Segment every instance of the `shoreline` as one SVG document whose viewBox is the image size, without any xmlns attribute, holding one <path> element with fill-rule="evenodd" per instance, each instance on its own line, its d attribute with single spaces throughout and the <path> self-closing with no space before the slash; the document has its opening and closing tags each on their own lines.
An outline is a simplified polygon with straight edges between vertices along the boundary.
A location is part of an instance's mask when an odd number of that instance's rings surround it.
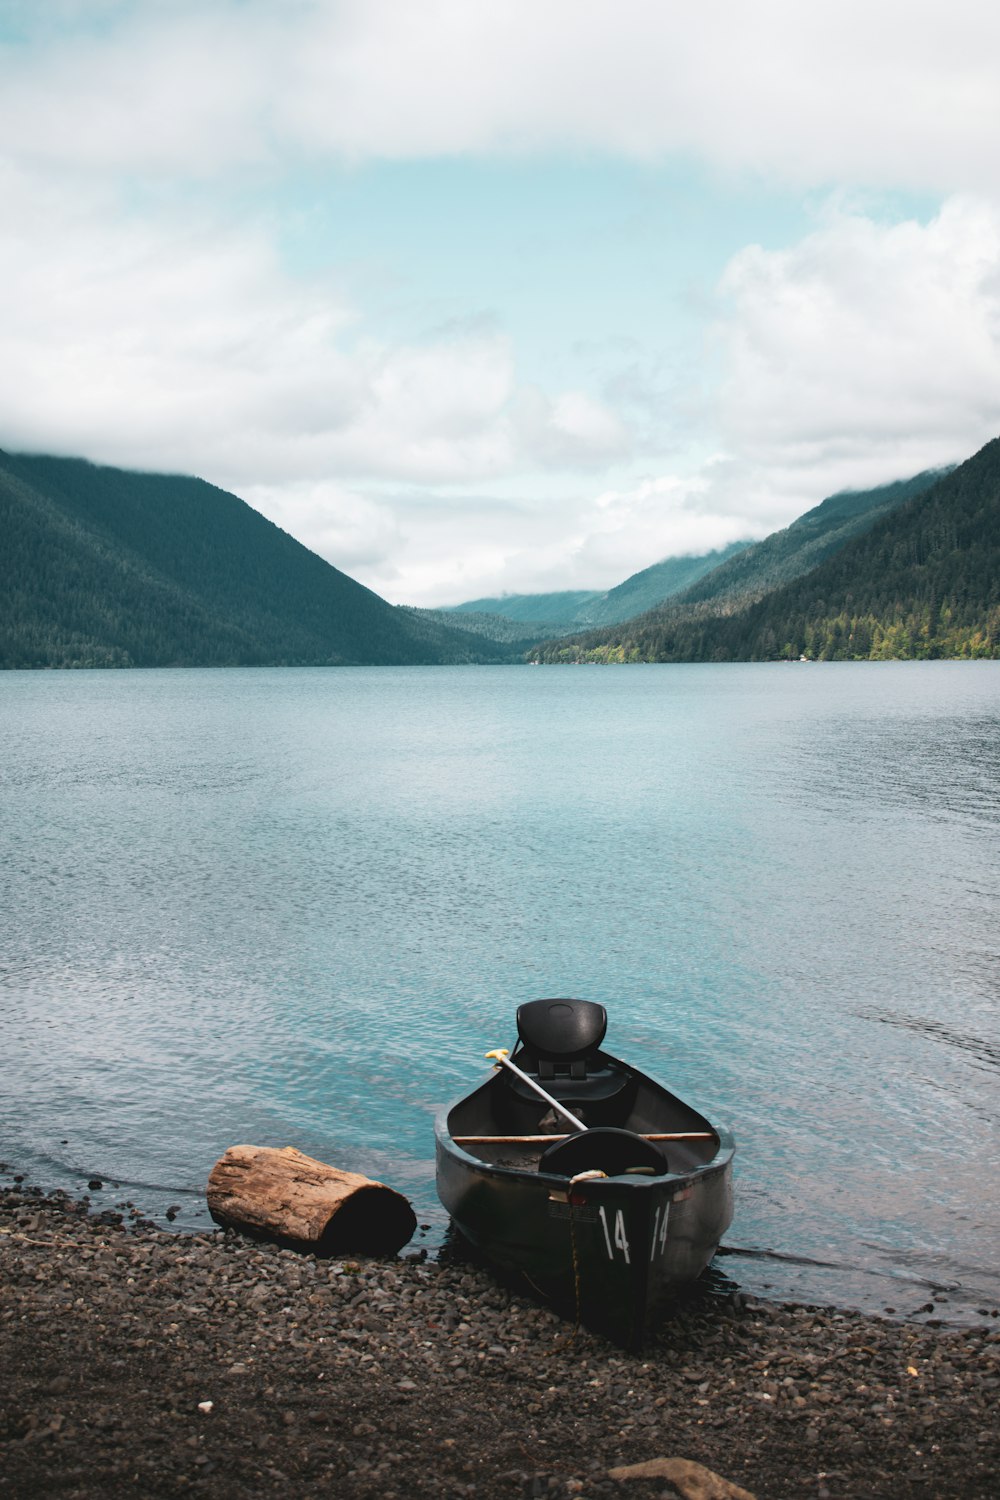
<svg viewBox="0 0 1000 1500">
<path fill-rule="evenodd" d="M 732 1291 L 753 1300 L 784 1306 L 805 1306 L 932 1328 L 943 1327 L 968 1330 L 1000 1328 L 1000 1300 L 995 1289 L 914 1272 L 816 1258 L 792 1251 L 778 1252 L 723 1243 L 704 1278 L 718 1296 Z M 76 1201 L 97 1221 L 133 1229 L 160 1230 L 174 1237 L 195 1237 L 216 1232 L 203 1188 L 151 1188 L 146 1184 L 126 1183 L 101 1174 L 65 1173 L 39 1181 L 7 1161 L 0 1161 L 0 1191 L 22 1191 Z M 456 1238 L 446 1214 L 442 1225 L 440 1204 L 418 1204 L 410 1198 L 421 1223 L 401 1255 L 433 1260 L 452 1257 Z M 122 1196 L 127 1192 L 143 1193 L 143 1207 Z"/>
<path fill-rule="evenodd" d="M 0 1400 L 0 1495 L 141 1495 L 402 1497 L 637 1496 L 672 1494 L 664 1479 L 611 1479 L 609 1470 L 659 1457 L 694 1460 L 761 1500 L 879 1500 L 904 1493 L 919 1500 L 992 1500 L 1000 1467 L 1000 1327 L 959 1328 L 883 1320 L 868 1315 L 733 1296 L 687 1299 L 639 1354 L 630 1354 L 567 1322 L 472 1264 L 442 1260 L 319 1260 L 223 1232 L 174 1235 L 134 1215 L 131 1227 L 62 1195 L 22 1186 L 0 1190 L 0 1358 L 6 1377 Z"/>
</svg>

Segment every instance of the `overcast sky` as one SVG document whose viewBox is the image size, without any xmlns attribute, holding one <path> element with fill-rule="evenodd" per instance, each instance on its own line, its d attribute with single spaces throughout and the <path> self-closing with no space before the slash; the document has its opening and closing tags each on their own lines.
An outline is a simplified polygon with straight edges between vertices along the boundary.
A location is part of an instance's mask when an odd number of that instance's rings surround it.
<svg viewBox="0 0 1000 1500">
<path fill-rule="evenodd" d="M 869 486 L 964 458 L 1000 432 L 1000 7 L 988 0 L 720 0 L 446 0 L 0 0 L 0 447 L 201 476 L 232 491 L 391 602 L 443 604 L 496 593 L 611 586 L 658 559 L 768 533 L 839 488 Z"/>
</svg>

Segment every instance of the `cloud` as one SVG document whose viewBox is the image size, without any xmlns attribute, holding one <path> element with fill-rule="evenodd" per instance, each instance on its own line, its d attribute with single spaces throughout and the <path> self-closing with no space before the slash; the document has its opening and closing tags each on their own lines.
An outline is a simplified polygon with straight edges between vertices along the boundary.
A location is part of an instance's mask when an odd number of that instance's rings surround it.
<svg viewBox="0 0 1000 1500">
<path fill-rule="evenodd" d="M 1000 430 L 1000 207 L 981 199 L 953 197 L 930 222 L 884 223 L 835 201 L 814 233 L 779 251 L 747 246 L 733 257 L 721 281 L 712 336 L 718 386 L 700 392 L 699 422 L 724 457 L 650 473 L 650 449 L 637 450 L 635 427 L 584 390 L 547 391 L 518 381 L 514 346 L 487 318 L 443 325 L 419 342 L 386 343 L 358 337 L 359 316 L 329 279 L 290 277 L 266 224 L 234 224 L 210 214 L 116 217 L 113 192 L 45 183 L 9 168 L 0 178 L 8 213 L 0 248 L 0 443 L 9 448 L 78 454 L 128 466 L 198 473 L 242 495 L 322 555 L 396 601 L 432 603 L 499 591 L 607 586 L 669 554 L 703 551 L 781 526 L 837 488 L 868 486 L 963 458 Z M 599 477 L 616 465 L 620 482 Z"/>
<path fill-rule="evenodd" d="M 241 25 L 242 6 L 227 0 L 173 6 L 155 3 L 105 5 L 100 15 L 93 6 L 62 6 L 59 25 L 51 25 L 50 6 L 33 6 L 31 15 L 22 14 L 21 41 L 0 48 L 0 71 L 5 79 L 0 104 L 0 133 L 10 155 L 33 167 L 202 178 L 235 168 L 264 163 L 272 156 L 269 125 L 275 73 L 268 73 L 268 60 L 279 65 L 284 50 L 277 18 L 251 3 Z"/>
<path fill-rule="evenodd" d="M 591 471 L 627 449 L 628 433 L 609 409 L 583 392 L 518 386 L 510 339 L 490 324 L 474 321 L 435 329 L 420 341 L 389 343 L 356 336 L 358 316 L 327 278 L 295 279 L 283 268 L 270 230 L 261 222 L 234 224 L 210 212 L 123 216 L 112 211 L 111 196 L 62 183 L 57 188 L 11 169 L 0 173 L 7 218 L 0 244 L 1 441 L 11 448 L 73 453 L 134 467 L 195 471 L 228 486 L 359 476 L 436 484 L 469 482 L 554 467 Z"/>
<path fill-rule="evenodd" d="M 533 456 L 539 468 L 563 469 L 570 467 L 599 469 L 627 455 L 630 443 L 629 431 L 623 421 L 606 406 L 583 391 L 565 391 L 552 400 L 536 385 L 519 390 L 512 412 L 513 425 L 521 444 Z"/>
<path fill-rule="evenodd" d="M 728 451 L 739 457 L 747 471 L 765 475 L 774 498 L 824 494 L 901 477 L 967 456 L 1000 430 L 1000 205 L 965 197 L 951 198 L 929 223 L 882 224 L 859 213 L 833 207 L 824 226 L 782 252 L 748 247 L 731 260 L 719 289 L 729 308 L 715 329 L 724 376 L 719 395 L 719 429 Z"/>
<path fill-rule="evenodd" d="M 387 580 L 394 580 L 397 573 L 392 561 L 405 543 L 399 519 L 392 505 L 359 493 L 333 482 L 296 481 L 274 486 L 254 484 L 241 487 L 241 498 L 298 540 L 307 540 L 310 549 L 352 576 L 384 574 Z"/>
<path fill-rule="evenodd" d="M 392 545 L 354 574 L 378 593 L 394 602 L 435 605 L 521 587 L 525 579 L 541 575 L 539 557 L 543 553 L 552 564 L 557 579 L 567 571 L 566 530 L 579 502 L 572 493 L 545 501 L 461 490 L 395 489 L 388 487 L 363 498 L 378 516 L 382 536 L 393 536 Z M 324 551 L 318 530 L 302 538 L 338 565 L 338 554 Z M 566 582 L 538 586 L 570 587 Z"/>
<path fill-rule="evenodd" d="M 237 230 L 208 218 L 152 221 L 112 214 L 105 199 L 63 186 L 49 191 L 18 173 L 6 172 L 0 182 L 8 213 L 0 246 L 0 302 L 4 355 L 0 368 L 0 408 L 4 415 L 3 439 L 11 446 L 75 452 L 144 467 L 240 468 L 240 452 L 260 454 L 277 431 L 291 448 L 307 446 L 317 430 L 341 430 L 356 412 L 360 397 L 349 363 L 337 349 L 336 336 L 349 323 L 349 314 L 332 300 L 286 284 L 267 236 L 246 227 Z"/>
<path fill-rule="evenodd" d="M 1000 432 L 1000 206 L 982 200 L 955 196 L 928 222 L 883 223 L 833 202 L 818 230 L 779 252 L 748 246 L 732 258 L 721 280 L 713 338 L 721 379 L 702 416 L 718 437 L 719 453 L 680 472 L 652 475 L 631 484 L 598 490 L 585 502 L 551 508 L 544 524 L 533 523 L 534 546 L 491 558 L 495 584 L 440 594 L 450 600 L 496 591 L 496 576 L 512 591 L 577 587 L 607 587 L 664 556 L 702 553 L 743 537 L 762 537 L 841 489 L 864 489 L 962 460 Z"/>
<path fill-rule="evenodd" d="M 647 479 L 630 488 L 559 492 L 524 499 L 456 493 L 380 495 L 377 503 L 393 516 L 402 543 L 373 564 L 363 581 L 393 601 L 432 605 L 461 602 L 476 597 L 587 588 L 609 588 L 637 570 L 670 555 L 698 554 L 764 530 L 750 527 L 737 508 L 724 513 L 725 500 L 713 490 L 713 470 L 726 465 L 718 463 L 689 478 L 670 476 Z"/>
<path fill-rule="evenodd" d="M 836 488 L 868 485 L 966 456 L 1000 428 L 1000 9 L 970 0 L 913 0 L 904 18 L 887 0 L 765 0 L 680 8 L 654 0 L 556 0 L 474 5 L 462 0 L 158 0 L 53 0 L 45 6 L 6 3 L 0 14 L 0 194 L 0 444 L 201 475 L 246 497 L 329 559 L 395 599 L 422 602 L 528 588 L 606 586 L 672 552 L 696 552 L 784 524 Z M 837 183 L 949 195 L 933 220 L 890 223 L 835 196 L 811 233 L 781 249 L 745 246 L 732 258 L 708 312 L 712 343 L 701 367 L 679 369 L 675 351 L 628 349 L 601 364 L 601 381 L 526 379 L 513 338 L 490 310 L 490 291 L 453 323 L 377 336 L 333 271 L 293 274 L 282 252 L 281 194 L 298 171 L 363 170 L 365 162 L 463 155 L 509 160 L 540 153 L 584 163 L 597 155 L 656 163 L 675 157 L 824 194 Z M 405 246 L 404 215 L 388 229 Z M 582 302 L 576 339 L 590 334 Z"/>
<path fill-rule="evenodd" d="M 705 553 L 751 535 L 752 530 L 739 506 L 726 510 L 727 498 L 717 482 L 718 460 L 706 463 L 699 472 L 687 477 L 674 475 L 648 478 L 631 488 L 601 491 L 584 514 L 572 549 L 575 571 L 581 577 L 625 579 L 630 573 L 667 557 Z"/>
<path fill-rule="evenodd" d="M 805 186 L 850 181 L 877 187 L 997 191 L 999 116 L 1000 11 L 981 0 L 910 0 L 903 25 L 897 4 L 885 0 L 757 0 L 718 0 L 702 8 L 664 5 L 661 0 L 554 0 L 475 5 L 453 0 L 291 0 L 278 10 L 269 0 L 178 0 L 174 3 L 62 8 L 63 31 L 21 9 L 21 29 L 38 40 L 35 49 L 10 48 L 0 111 L 0 138 L 17 144 L 23 159 L 91 169 L 204 175 L 271 163 L 290 151 L 313 158 L 410 160 L 463 153 L 600 152 L 648 161 L 686 152 L 727 170 L 750 169 Z"/>
<path fill-rule="evenodd" d="M 568 552 L 575 580 L 604 585 L 664 556 L 702 553 L 743 537 L 762 537 L 842 489 L 864 489 L 962 460 L 1000 432 L 1000 205 L 956 196 L 928 223 L 885 224 L 833 202 L 818 230 L 780 252 L 746 246 L 728 264 L 719 288 L 719 310 L 713 331 L 721 377 L 709 414 L 722 451 L 686 472 L 646 478 L 637 484 L 605 491 L 577 512 Z"/>
<path fill-rule="evenodd" d="M 526 0 L 470 8 L 463 0 L 433 0 L 421 6 L 360 0 L 352 5 L 318 9 L 309 16 L 307 49 L 291 44 L 289 58 L 300 85 L 288 97 L 282 128 L 316 150 L 404 158 L 466 152 L 598 151 L 649 161 L 683 151 L 723 167 L 777 174 L 799 184 L 848 180 L 880 186 L 942 188 L 995 186 L 1000 104 L 995 83 L 1000 44 L 1000 15 L 982 0 L 961 0 L 944 10 L 932 0 L 913 0 L 901 26 L 898 7 L 887 0 L 757 0 L 718 0 L 702 8 L 665 5 L 661 1 L 553 0 L 541 7 Z"/>
</svg>

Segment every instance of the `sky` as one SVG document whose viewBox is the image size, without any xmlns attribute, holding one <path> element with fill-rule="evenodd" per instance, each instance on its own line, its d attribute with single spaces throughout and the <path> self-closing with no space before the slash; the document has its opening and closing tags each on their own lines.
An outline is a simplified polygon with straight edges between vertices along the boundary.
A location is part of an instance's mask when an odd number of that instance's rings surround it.
<svg viewBox="0 0 1000 1500">
<path fill-rule="evenodd" d="M 436 606 L 507 593 L 610 587 L 660 559 L 766 535 L 828 496 L 963 460 L 1000 432 L 1000 8 L 988 0 L 835 0 L 398 0 L 0 0 L 0 448 L 201 477 L 238 495 L 309 547 L 392 602 Z"/>
</svg>

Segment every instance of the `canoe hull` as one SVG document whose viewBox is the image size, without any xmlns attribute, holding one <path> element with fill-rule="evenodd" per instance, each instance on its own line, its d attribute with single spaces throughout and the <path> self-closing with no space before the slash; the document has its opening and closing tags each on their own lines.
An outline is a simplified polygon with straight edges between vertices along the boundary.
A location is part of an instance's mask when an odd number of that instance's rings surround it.
<svg viewBox="0 0 1000 1500">
<path fill-rule="evenodd" d="M 625 1345 L 636 1348 L 678 1289 L 696 1279 L 710 1262 L 732 1218 L 732 1141 L 727 1132 L 716 1130 L 708 1160 L 696 1166 L 657 1176 L 622 1176 L 570 1182 L 565 1177 L 483 1161 L 453 1138 L 449 1110 L 436 1121 L 437 1195 L 463 1235 L 500 1270 L 520 1276 L 569 1315 Z"/>
</svg>

